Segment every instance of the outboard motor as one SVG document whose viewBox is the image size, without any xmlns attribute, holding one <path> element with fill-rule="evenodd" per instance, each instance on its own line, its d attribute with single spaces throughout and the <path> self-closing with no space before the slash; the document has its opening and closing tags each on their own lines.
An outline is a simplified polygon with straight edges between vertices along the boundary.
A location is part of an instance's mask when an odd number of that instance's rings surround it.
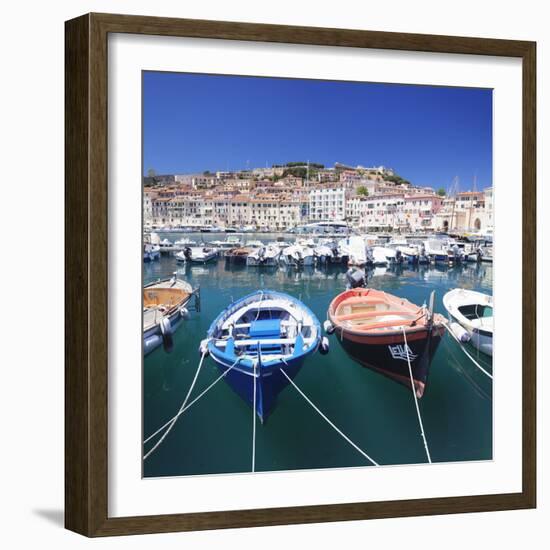
<svg viewBox="0 0 550 550">
<path fill-rule="evenodd" d="M 346 273 L 346 285 L 347 289 L 351 289 L 356 288 L 365 287 L 367 283 L 367 279 L 365 271 L 355 267 L 351 267 Z"/>
<path fill-rule="evenodd" d="M 258 254 L 258 258 L 260 263 L 264 263 L 265 261 L 265 247 L 264 249 L 263 247 L 259 249 Z"/>
<path fill-rule="evenodd" d="M 481 247 L 478 247 L 476 251 L 477 255 L 477 261 L 479 264 L 482 260 L 483 255 L 483 251 L 482 251 Z"/>
<path fill-rule="evenodd" d="M 403 261 L 403 256 L 401 251 L 396 249 L 395 260 L 397 264 L 401 264 Z"/>
<path fill-rule="evenodd" d="M 420 249 L 418 258 L 418 262 L 424 264 L 429 263 L 429 260 L 426 254 L 425 246 L 423 244 Z"/>
<path fill-rule="evenodd" d="M 366 265 L 369 266 L 373 266 L 374 264 L 374 258 L 372 250 L 372 248 L 367 246 L 366 249 Z"/>
<path fill-rule="evenodd" d="M 461 260 L 460 249 L 456 243 L 452 248 L 453 256 L 453 260 L 454 262 L 458 262 Z"/>
<path fill-rule="evenodd" d="M 190 260 L 191 256 L 191 251 L 190 247 L 185 247 L 184 250 L 184 255 L 187 260 Z"/>
</svg>

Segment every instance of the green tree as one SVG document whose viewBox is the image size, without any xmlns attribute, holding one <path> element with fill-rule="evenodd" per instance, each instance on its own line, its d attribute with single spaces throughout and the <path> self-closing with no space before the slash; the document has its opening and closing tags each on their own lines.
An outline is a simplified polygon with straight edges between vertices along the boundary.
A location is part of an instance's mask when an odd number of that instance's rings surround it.
<svg viewBox="0 0 550 550">
<path fill-rule="evenodd" d="M 440 187 L 436 192 L 438 196 L 444 197 L 446 194 L 446 190 L 442 187 Z"/>
<path fill-rule="evenodd" d="M 153 168 L 149 168 L 147 172 L 147 176 L 150 178 L 154 178 L 156 175 L 156 170 Z"/>
<path fill-rule="evenodd" d="M 369 195 L 368 190 L 365 186 L 359 186 L 356 190 L 356 194 L 359 196 L 363 196 L 367 197 Z"/>
</svg>

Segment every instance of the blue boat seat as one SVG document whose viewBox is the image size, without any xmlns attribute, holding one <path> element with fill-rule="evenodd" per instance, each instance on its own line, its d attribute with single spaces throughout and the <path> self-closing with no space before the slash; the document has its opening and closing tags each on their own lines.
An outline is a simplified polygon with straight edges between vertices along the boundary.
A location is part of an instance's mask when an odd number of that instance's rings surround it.
<svg viewBox="0 0 550 550">
<path fill-rule="evenodd" d="M 261 320 L 252 321 L 250 325 L 249 335 L 251 339 L 258 340 L 267 339 L 265 340 L 281 338 L 281 319 L 263 319 Z M 260 342 L 261 352 L 272 353 L 281 353 L 282 349 L 280 344 L 261 344 Z M 259 346 L 255 345 L 251 345 L 250 350 L 257 350 Z"/>
</svg>

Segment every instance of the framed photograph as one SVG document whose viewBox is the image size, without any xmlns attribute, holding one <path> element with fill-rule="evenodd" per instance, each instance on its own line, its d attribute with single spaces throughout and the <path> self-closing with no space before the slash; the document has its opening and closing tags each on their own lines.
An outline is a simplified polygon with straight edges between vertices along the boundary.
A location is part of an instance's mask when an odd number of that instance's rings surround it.
<svg viewBox="0 0 550 550">
<path fill-rule="evenodd" d="M 535 42 L 101 14 L 87 14 L 66 23 L 66 528 L 88 536 L 100 536 L 532 508 L 536 506 L 536 305 Z"/>
</svg>

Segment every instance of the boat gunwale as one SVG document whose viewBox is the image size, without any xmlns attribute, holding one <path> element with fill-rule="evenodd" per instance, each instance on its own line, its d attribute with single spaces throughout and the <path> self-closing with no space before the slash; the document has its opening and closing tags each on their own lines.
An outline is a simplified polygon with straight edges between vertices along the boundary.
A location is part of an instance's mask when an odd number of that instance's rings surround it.
<svg viewBox="0 0 550 550">
<path fill-rule="evenodd" d="M 400 298 L 394 295 L 376 289 L 368 288 L 362 289 L 349 289 L 337 295 L 330 303 L 327 313 L 330 322 L 333 324 L 334 328 L 342 334 L 342 338 L 345 338 L 345 334 L 351 334 L 358 337 L 381 339 L 388 339 L 398 337 L 402 338 L 403 326 L 407 335 L 415 335 L 420 332 L 430 333 L 426 321 L 409 326 L 401 325 L 396 330 L 381 330 L 374 325 L 371 330 L 356 330 L 343 326 L 342 322 L 335 315 L 338 307 L 344 299 L 344 295 L 351 297 L 367 296 L 370 292 L 374 291 L 376 295 L 381 294 L 401 302 L 408 307 L 416 309 L 417 312 L 422 308 L 404 298 Z M 440 330 L 445 328 L 445 319 L 443 315 L 434 312 L 432 327 L 432 335 L 435 330 L 438 334 Z M 411 311 L 404 310 L 402 314 L 410 314 Z M 390 304 L 394 301 L 390 299 L 384 302 Z"/>
<path fill-rule="evenodd" d="M 310 317 L 312 321 L 312 325 L 316 330 L 316 335 L 306 349 L 302 350 L 297 356 L 293 354 L 270 360 L 261 362 L 262 369 L 278 368 L 283 361 L 289 364 L 298 360 L 302 361 L 306 356 L 316 351 L 320 343 L 322 336 L 320 323 L 317 317 L 308 306 L 293 296 L 279 291 L 265 289 L 250 293 L 236 300 L 227 306 L 212 322 L 207 332 L 208 344 L 208 349 L 213 359 L 227 368 L 236 361 L 239 357 L 230 355 L 221 350 L 215 345 L 213 335 L 219 323 L 239 309 L 237 305 L 242 302 L 244 307 L 246 301 L 258 295 L 259 296 L 266 294 L 271 298 L 277 298 L 290 301 L 296 305 L 299 309 L 303 309 Z M 254 369 L 254 359 L 247 357 L 238 362 L 233 368 L 242 367 L 246 369 Z M 230 308 L 234 308 L 232 312 L 226 314 Z"/>
</svg>

